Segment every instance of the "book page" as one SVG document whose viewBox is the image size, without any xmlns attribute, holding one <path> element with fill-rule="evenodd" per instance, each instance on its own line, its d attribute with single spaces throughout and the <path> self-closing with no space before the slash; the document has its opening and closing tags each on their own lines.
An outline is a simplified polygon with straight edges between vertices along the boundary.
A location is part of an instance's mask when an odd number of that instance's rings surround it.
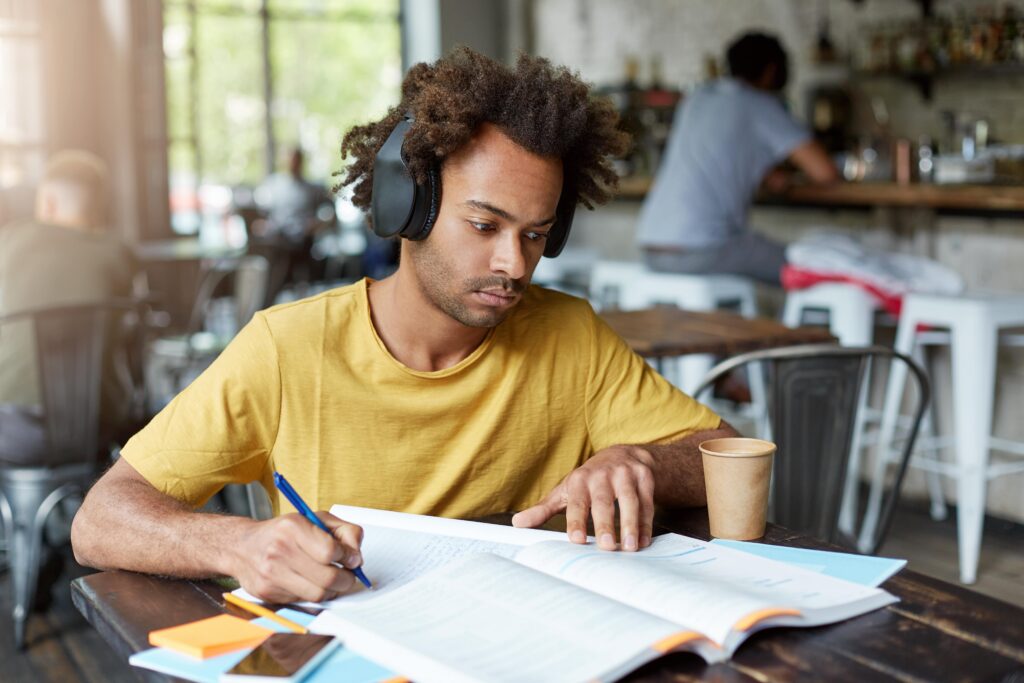
<svg viewBox="0 0 1024 683">
<path fill-rule="evenodd" d="M 364 536 L 361 549 L 364 560 L 363 569 L 373 585 L 373 589 L 368 590 L 356 583 L 352 593 L 321 603 L 299 603 L 304 606 L 318 608 L 328 608 L 333 606 L 376 599 L 430 571 L 445 564 L 454 559 L 475 553 L 490 553 L 511 558 L 523 546 L 463 537 L 456 537 L 366 525 L 364 529 Z M 243 589 L 236 589 L 235 593 L 249 600 L 260 602 Z"/>
<path fill-rule="evenodd" d="M 502 525 L 397 512 L 352 506 L 334 505 L 330 510 L 331 514 L 348 522 L 365 527 L 383 527 L 512 545 L 523 546 L 542 541 L 567 540 L 565 533 L 545 530 L 520 528 Z"/>
<path fill-rule="evenodd" d="M 455 558 L 474 553 L 487 552 L 511 558 L 520 548 L 533 543 L 547 541 L 567 542 L 564 533 L 532 529 L 521 529 L 500 525 L 404 513 L 352 506 L 334 505 L 330 511 L 332 515 L 363 528 L 364 534 L 361 550 L 364 561 L 363 570 L 375 588 L 368 590 L 357 584 L 352 593 L 324 603 L 299 603 L 306 607 L 325 608 L 345 602 L 371 600 Z M 233 592 L 249 601 L 261 602 L 241 587 Z"/>
<path fill-rule="evenodd" d="M 762 620 L 773 617 L 772 624 L 810 625 L 835 621 L 896 600 L 877 588 L 862 586 L 676 534 L 655 537 L 653 544 L 640 552 L 630 553 L 602 551 L 593 546 L 545 543 L 524 548 L 516 556 L 516 561 L 676 623 L 688 629 L 700 631 L 729 650 L 746 636 L 737 637 L 735 631 L 753 632 Z"/>
<path fill-rule="evenodd" d="M 497 556 L 485 554 L 465 557 L 369 603 L 339 605 L 317 617 L 311 625 L 312 631 L 340 636 L 355 651 L 420 683 L 463 681 L 568 681 L 613 680 L 659 654 L 652 646 L 680 632 L 674 624 L 571 585 Z"/>
</svg>

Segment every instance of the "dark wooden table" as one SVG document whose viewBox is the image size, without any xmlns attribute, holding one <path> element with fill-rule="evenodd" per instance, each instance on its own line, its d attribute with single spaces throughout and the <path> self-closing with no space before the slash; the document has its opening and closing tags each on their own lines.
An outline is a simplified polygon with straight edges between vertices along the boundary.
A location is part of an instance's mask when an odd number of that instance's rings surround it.
<svg viewBox="0 0 1024 683">
<path fill-rule="evenodd" d="M 725 311 L 702 312 L 683 310 L 669 305 L 634 311 L 607 311 L 599 314 L 630 346 L 638 354 L 646 358 L 658 359 L 691 354 L 710 354 L 718 356 L 729 356 L 748 351 L 808 343 L 831 343 L 835 341 L 827 329 L 818 327 L 789 328 L 777 321 L 765 318 L 747 318 Z"/>
<path fill-rule="evenodd" d="M 635 671 L 626 680 L 682 683 L 688 681 L 768 682 L 775 681 L 1016 681 L 1024 680 L 1024 610 L 966 589 L 905 569 L 882 586 L 900 598 L 900 602 L 851 620 L 817 628 L 770 629 L 756 634 L 744 643 L 731 661 L 709 666 L 694 654 L 672 654 Z M 148 648 L 147 632 L 224 612 L 223 588 L 210 581 L 171 580 L 126 572 L 103 572 L 72 581 L 72 597 L 76 606 L 116 652 L 126 659 L 130 654 Z M 706 508 L 661 513 L 658 518 L 660 530 L 674 531 L 703 539 L 709 539 Z M 797 547 L 825 548 L 829 546 L 770 524 L 766 542 Z M 151 681 L 172 680 L 153 673 Z"/>
</svg>

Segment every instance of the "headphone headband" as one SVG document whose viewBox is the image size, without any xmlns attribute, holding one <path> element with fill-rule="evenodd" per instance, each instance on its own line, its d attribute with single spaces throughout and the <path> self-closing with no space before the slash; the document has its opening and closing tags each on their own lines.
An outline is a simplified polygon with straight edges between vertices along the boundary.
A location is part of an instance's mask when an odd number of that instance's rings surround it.
<svg viewBox="0 0 1024 683">
<path fill-rule="evenodd" d="M 407 113 L 396 125 L 375 156 L 371 206 L 371 219 L 373 232 L 383 238 L 398 236 L 415 241 L 425 239 L 436 221 L 440 206 L 441 190 L 440 173 L 437 164 L 430 166 L 426 183 L 418 184 L 412 178 L 403 149 L 405 139 L 414 122 L 413 114 Z M 575 192 L 567 192 L 568 184 L 564 184 L 556 212 L 556 221 L 549 233 L 543 255 L 552 259 L 561 252 L 567 240 L 575 210 L 576 200 Z"/>
</svg>

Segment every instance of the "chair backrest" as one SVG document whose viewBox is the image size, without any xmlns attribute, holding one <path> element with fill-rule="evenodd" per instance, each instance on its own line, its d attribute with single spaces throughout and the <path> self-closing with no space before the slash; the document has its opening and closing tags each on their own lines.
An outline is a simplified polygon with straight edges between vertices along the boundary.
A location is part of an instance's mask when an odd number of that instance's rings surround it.
<svg viewBox="0 0 1024 683">
<path fill-rule="evenodd" d="M 234 288 L 235 309 L 239 328 L 243 327 L 263 305 L 268 285 L 269 263 L 265 257 L 257 255 L 250 255 L 242 258 L 235 273 Z"/>
<path fill-rule="evenodd" d="M 47 437 L 49 458 L 41 466 L 94 461 L 100 454 L 99 434 L 101 398 L 105 354 L 111 330 L 137 308 L 130 302 L 115 301 L 98 304 L 54 307 L 16 313 L 0 318 L 0 336 L 4 325 L 29 319 L 33 325 L 41 398 Z"/>
<path fill-rule="evenodd" d="M 889 491 L 870 551 L 875 553 L 887 533 L 914 441 L 930 397 L 930 385 L 925 372 L 910 358 L 884 346 L 844 347 L 832 345 L 804 345 L 751 352 L 725 360 L 711 370 L 694 393 L 695 398 L 721 378 L 739 367 L 760 363 L 766 375 L 768 390 L 768 409 L 773 437 L 778 447 L 773 470 L 770 518 L 775 523 L 829 542 L 853 546 L 850 540 L 839 537 L 838 522 L 860 394 L 875 359 L 882 358 L 892 363 L 904 363 L 911 369 L 917 385 L 917 401 L 909 437 L 903 446 L 895 478 Z"/>
<path fill-rule="evenodd" d="M 255 255 L 248 255 L 239 259 L 227 259 L 216 263 L 205 270 L 198 287 L 187 330 L 190 335 L 203 330 L 207 312 L 219 286 L 227 280 L 231 281 L 233 313 L 235 317 L 234 324 L 236 331 L 245 325 L 264 304 L 268 284 L 269 266 L 266 257 Z"/>
</svg>

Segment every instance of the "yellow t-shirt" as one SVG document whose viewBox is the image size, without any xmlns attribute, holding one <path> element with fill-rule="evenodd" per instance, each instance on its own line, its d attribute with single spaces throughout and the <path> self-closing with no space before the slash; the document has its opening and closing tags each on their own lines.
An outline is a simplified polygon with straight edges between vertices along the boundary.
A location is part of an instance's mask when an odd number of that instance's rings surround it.
<svg viewBox="0 0 1024 683">
<path fill-rule="evenodd" d="M 598 318 L 585 301 L 532 285 L 518 306 L 467 359 L 437 373 L 410 370 L 389 354 L 371 323 L 366 281 L 258 313 L 210 367 L 123 447 L 123 457 L 156 488 L 191 505 L 201 505 L 225 484 L 261 481 L 277 511 L 292 509 L 273 487 L 272 472 L 278 469 L 315 510 L 337 503 L 462 518 L 519 510 L 537 502 L 593 453 L 614 444 L 666 443 L 719 425 L 717 415 L 669 385 Z"/>
</svg>

